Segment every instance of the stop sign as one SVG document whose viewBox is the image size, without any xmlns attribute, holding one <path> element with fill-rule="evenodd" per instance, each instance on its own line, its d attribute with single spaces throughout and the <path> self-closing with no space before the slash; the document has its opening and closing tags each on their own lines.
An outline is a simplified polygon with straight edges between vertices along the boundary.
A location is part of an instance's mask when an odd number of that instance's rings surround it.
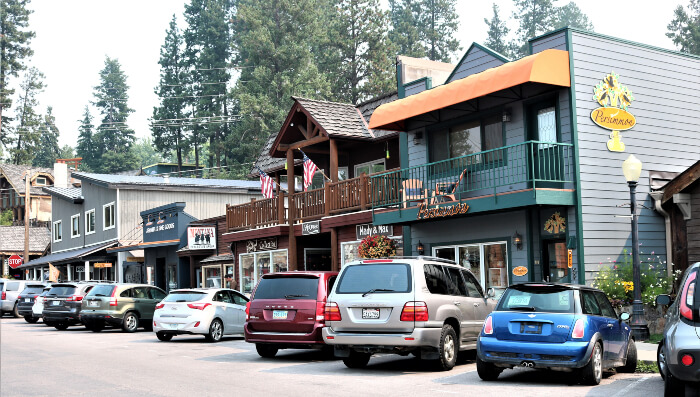
<svg viewBox="0 0 700 397">
<path fill-rule="evenodd" d="M 21 257 L 20 256 L 15 254 L 8 258 L 8 264 L 11 268 L 15 269 L 21 265 L 22 265 L 23 261 Z"/>
</svg>

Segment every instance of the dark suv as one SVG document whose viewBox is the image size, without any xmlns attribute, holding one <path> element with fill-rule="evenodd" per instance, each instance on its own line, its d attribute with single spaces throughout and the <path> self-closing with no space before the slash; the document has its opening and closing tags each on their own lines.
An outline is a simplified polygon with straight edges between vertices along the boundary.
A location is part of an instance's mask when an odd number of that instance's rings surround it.
<svg viewBox="0 0 700 397">
<path fill-rule="evenodd" d="M 59 330 L 66 330 L 68 326 L 78 324 L 82 301 L 85 295 L 96 285 L 104 282 L 91 282 L 70 282 L 54 284 L 47 294 L 42 315 L 45 325 L 52 326 Z"/>
<path fill-rule="evenodd" d="M 32 309 L 36 299 L 43 291 L 46 286 L 41 283 L 28 283 L 18 297 L 16 306 L 18 314 L 24 318 L 27 323 L 35 323 L 41 318 L 34 315 Z"/>
<path fill-rule="evenodd" d="M 337 277 L 338 272 L 308 271 L 274 273 L 263 275 L 246 307 L 246 322 L 244 328 L 244 334 L 246 342 L 255 343 L 258 354 L 263 357 L 274 357 L 279 349 L 290 348 L 305 348 L 320 349 L 325 346 L 321 332 L 324 322 L 324 308 L 327 297 Z"/>
</svg>

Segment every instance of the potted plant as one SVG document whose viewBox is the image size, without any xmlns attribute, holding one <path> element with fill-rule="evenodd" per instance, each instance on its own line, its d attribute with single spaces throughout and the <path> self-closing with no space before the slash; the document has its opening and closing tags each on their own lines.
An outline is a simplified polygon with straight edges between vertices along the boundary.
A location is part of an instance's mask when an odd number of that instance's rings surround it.
<svg viewBox="0 0 700 397">
<path fill-rule="evenodd" d="M 397 249 L 395 241 L 385 236 L 379 235 L 372 235 L 364 238 L 360 243 L 358 251 L 361 258 L 381 258 L 395 256 Z"/>
</svg>

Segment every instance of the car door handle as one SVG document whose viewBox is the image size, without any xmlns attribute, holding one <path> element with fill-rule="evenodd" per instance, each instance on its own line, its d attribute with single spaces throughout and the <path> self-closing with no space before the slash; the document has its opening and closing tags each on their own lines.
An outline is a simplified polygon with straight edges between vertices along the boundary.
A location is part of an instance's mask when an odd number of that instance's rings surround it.
<svg viewBox="0 0 700 397">
<path fill-rule="evenodd" d="M 474 308 L 475 307 L 479 307 L 479 303 L 473 303 Z"/>
<path fill-rule="evenodd" d="M 461 302 L 457 301 L 454 301 L 453 303 L 458 306 L 461 305 Z"/>
<path fill-rule="evenodd" d="M 607 327 L 612 328 L 614 325 L 615 324 L 609 323 L 608 322 Z"/>
</svg>

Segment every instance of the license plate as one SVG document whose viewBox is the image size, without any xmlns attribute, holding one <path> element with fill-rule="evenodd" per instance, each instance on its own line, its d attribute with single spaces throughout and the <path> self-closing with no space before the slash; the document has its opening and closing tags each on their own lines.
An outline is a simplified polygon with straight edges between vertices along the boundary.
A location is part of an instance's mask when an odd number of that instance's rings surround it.
<svg viewBox="0 0 700 397">
<path fill-rule="evenodd" d="M 524 322 L 522 323 L 521 324 L 521 330 L 520 328 L 521 333 L 530 334 L 541 334 L 542 332 L 542 324 L 540 323 L 530 323 Z"/>
<path fill-rule="evenodd" d="M 25 302 L 30 302 L 33 300 L 30 298 L 25 298 Z"/>
<path fill-rule="evenodd" d="M 94 307 L 98 307 L 100 303 L 99 301 L 89 301 L 88 304 L 88 306 Z"/>
<path fill-rule="evenodd" d="M 52 301 L 51 304 L 53 306 L 58 306 L 60 305 L 60 301 Z"/>
<path fill-rule="evenodd" d="M 380 316 L 380 311 L 379 309 L 369 308 L 363 308 L 362 311 L 362 318 L 365 319 L 378 319 Z"/>
<path fill-rule="evenodd" d="M 273 310 L 273 319 L 286 319 L 287 317 L 287 311 L 285 310 Z"/>
</svg>

